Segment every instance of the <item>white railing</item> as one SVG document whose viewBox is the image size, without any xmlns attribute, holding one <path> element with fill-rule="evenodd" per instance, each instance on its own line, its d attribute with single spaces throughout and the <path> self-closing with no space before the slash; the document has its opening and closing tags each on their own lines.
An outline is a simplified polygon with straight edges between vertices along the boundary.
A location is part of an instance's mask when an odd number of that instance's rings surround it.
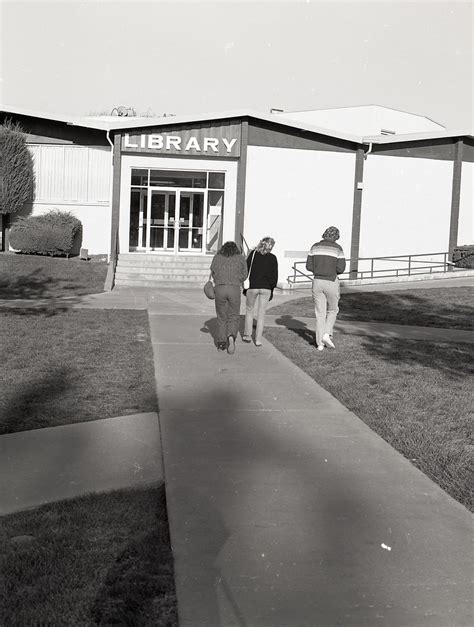
<svg viewBox="0 0 474 627">
<path fill-rule="evenodd" d="M 450 261 L 448 252 L 435 253 L 365 258 L 350 259 L 346 260 L 346 267 L 350 268 L 352 264 L 357 270 L 350 271 L 350 269 L 338 276 L 342 279 L 366 279 L 411 276 L 417 274 L 432 274 L 438 272 L 445 272 L 449 270 L 463 270 L 458 268 Z M 312 276 L 306 271 L 306 260 L 295 262 L 292 268 L 294 273 L 288 277 L 288 283 L 293 284 L 305 283 L 312 280 Z"/>
</svg>

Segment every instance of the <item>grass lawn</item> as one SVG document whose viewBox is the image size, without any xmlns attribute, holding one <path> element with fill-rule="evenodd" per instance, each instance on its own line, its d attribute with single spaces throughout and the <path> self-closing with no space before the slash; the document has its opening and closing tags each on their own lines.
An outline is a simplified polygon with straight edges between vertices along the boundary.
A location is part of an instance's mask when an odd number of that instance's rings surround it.
<svg viewBox="0 0 474 627">
<path fill-rule="evenodd" d="M 314 335 L 310 330 L 271 329 L 265 330 L 265 335 L 279 350 L 348 408 L 452 496 L 471 510 L 472 452 L 472 376 L 474 372 L 471 345 L 440 344 L 422 341 L 387 339 L 365 336 L 336 335 L 337 349 L 317 353 Z"/>
<path fill-rule="evenodd" d="M 51 315 L 32 309 L 27 316 L 5 309 L 1 312 L 0 335 L 0 434 L 157 410 L 157 403 L 152 351 L 147 313 L 143 311 L 70 309 Z"/>
<path fill-rule="evenodd" d="M 12 627 L 31 625 L 129 625 L 174 627 L 178 625 L 172 554 L 170 549 L 164 490 L 163 486 L 144 489 L 126 490 L 82 497 L 3 517 L 0 525 L 0 624 Z"/>
<path fill-rule="evenodd" d="M 86 261 L 75 258 L 59 258 L 44 256 L 7 253 L 0 253 L 0 299 L 9 299 L 16 298 L 27 299 L 48 298 L 66 296 L 78 296 L 87 294 L 103 292 L 107 269 L 107 264 L 103 261 Z"/>
<path fill-rule="evenodd" d="M 474 289 L 470 287 L 449 287 L 379 292 L 342 293 L 339 305 L 338 320 L 352 320 L 372 322 L 381 322 L 422 326 L 446 327 L 456 329 L 474 329 Z M 268 309 L 268 313 L 272 315 L 290 315 L 300 317 L 314 317 L 314 306 L 310 296 L 293 300 Z"/>
</svg>

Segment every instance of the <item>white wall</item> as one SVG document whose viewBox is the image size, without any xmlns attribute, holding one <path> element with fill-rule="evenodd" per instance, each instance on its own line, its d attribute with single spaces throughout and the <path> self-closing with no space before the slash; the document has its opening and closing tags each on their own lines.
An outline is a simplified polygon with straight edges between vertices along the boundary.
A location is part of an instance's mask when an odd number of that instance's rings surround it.
<svg viewBox="0 0 474 627">
<path fill-rule="evenodd" d="M 359 257 L 370 257 L 444 252 L 448 250 L 452 186 L 453 163 L 449 161 L 426 159 L 369 155 L 364 164 L 364 187 L 362 199 L 360 246 Z"/>
<path fill-rule="evenodd" d="M 109 148 L 95 147 L 34 144 L 28 146 L 33 158 L 33 165 L 35 177 L 35 202 L 26 205 L 20 215 L 40 215 L 52 210 L 68 211 L 81 221 L 83 228 L 82 247 L 87 248 L 90 254 L 110 254 L 110 238 L 111 212 L 110 203 L 111 161 Z"/>
<path fill-rule="evenodd" d="M 320 240 L 323 232 L 330 225 L 337 226 L 341 232 L 340 243 L 348 258 L 350 253 L 355 154 L 347 153 L 248 146 L 247 177 L 246 181 L 244 235 L 250 247 L 254 247 L 263 236 L 272 236 L 276 241 L 274 251 L 279 263 L 279 283 L 285 283 L 294 262 L 302 260 L 313 243 Z M 292 251 L 301 251 L 301 256 L 287 256 Z"/>
<path fill-rule="evenodd" d="M 198 171 L 216 171 L 225 172 L 224 218 L 223 222 L 222 241 L 234 240 L 235 226 L 237 178 L 237 160 L 215 160 L 176 158 L 157 157 L 159 156 L 123 155 L 122 160 L 120 195 L 120 217 L 119 236 L 120 250 L 128 253 L 129 240 L 131 168 L 145 168 Z"/>
<path fill-rule="evenodd" d="M 56 203 L 33 203 L 32 208 L 31 215 L 40 215 L 46 213 L 51 210 L 58 210 L 70 212 L 81 221 L 83 229 L 82 247 L 88 249 L 89 254 L 110 254 L 110 248 L 111 212 L 108 204 L 98 205 L 76 205 Z"/>
<path fill-rule="evenodd" d="M 462 167 L 461 189 L 460 206 L 458 234 L 458 245 L 463 245 L 474 244 L 474 195 L 473 191 L 474 183 L 474 163 L 463 162 Z"/>
</svg>

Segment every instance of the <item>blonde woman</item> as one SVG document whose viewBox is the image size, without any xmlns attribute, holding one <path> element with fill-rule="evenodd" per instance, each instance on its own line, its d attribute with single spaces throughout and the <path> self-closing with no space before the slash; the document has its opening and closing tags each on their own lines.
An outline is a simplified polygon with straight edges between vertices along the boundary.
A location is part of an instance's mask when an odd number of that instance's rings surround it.
<svg viewBox="0 0 474 627">
<path fill-rule="evenodd" d="M 278 278 L 278 262 L 276 256 L 271 252 L 275 243 L 274 239 L 270 237 L 264 237 L 253 251 L 250 252 L 247 259 L 247 267 L 250 272 L 250 286 L 246 293 L 246 308 L 245 323 L 243 341 L 249 343 L 252 341 L 252 333 L 254 310 L 257 305 L 257 321 L 255 337 L 255 346 L 261 346 L 264 326 L 264 318 L 268 302 L 273 299 L 273 291 L 277 284 Z"/>
</svg>

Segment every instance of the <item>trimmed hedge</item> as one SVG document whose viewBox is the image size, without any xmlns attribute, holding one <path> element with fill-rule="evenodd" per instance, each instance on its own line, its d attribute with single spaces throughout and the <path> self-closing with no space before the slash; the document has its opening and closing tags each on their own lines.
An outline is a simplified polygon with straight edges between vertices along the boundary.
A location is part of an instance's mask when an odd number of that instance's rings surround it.
<svg viewBox="0 0 474 627">
<path fill-rule="evenodd" d="M 76 238 L 82 231 L 81 221 L 69 212 L 52 210 L 42 215 L 18 218 L 12 226 L 10 233 L 10 243 L 13 248 L 23 253 L 56 256 L 69 255 L 74 246 Z"/>
</svg>

